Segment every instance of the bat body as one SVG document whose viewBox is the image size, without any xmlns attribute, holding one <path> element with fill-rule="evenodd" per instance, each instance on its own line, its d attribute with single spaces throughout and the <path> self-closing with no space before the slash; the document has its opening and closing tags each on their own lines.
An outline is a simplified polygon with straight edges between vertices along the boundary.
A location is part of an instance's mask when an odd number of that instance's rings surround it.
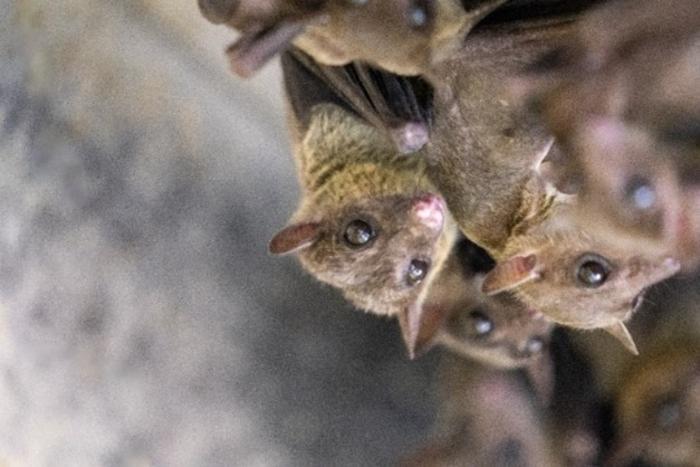
<svg viewBox="0 0 700 467">
<path fill-rule="evenodd" d="M 675 279 L 667 286 L 650 291 L 650 301 L 631 323 L 631 329 L 639 341 L 640 356 L 633 357 L 606 338 L 593 334 L 572 336 L 575 350 L 588 362 L 591 372 L 587 379 L 595 384 L 589 391 L 612 406 L 614 441 L 605 454 L 609 465 L 631 465 L 634 461 L 660 465 L 682 466 L 695 465 L 698 453 L 697 449 L 700 432 L 700 406 L 696 397 L 700 392 L 700 315 L 698 311 L 697 279 Z"/>
<path fill-rule="evenodd" d="M 507 84 L 512 77 L 569 32 L 571 25 L 564 20 L 473 33 L 468 37 L 461 54 L 435 70 L 428 78 L 435 84 L 434 121 L 431 141 L 426 150 L 431 180 L 444 196 L 448 206 L 463 233 L 495 258 L 497 265 L 484 279 L 483 290 L 489 294 L 510 290 L 526 305 L 541 312 L 554 321 L 566 326 L 588 329 L 605 328 L 634 351 L 634 345 L 623 324 L 633 313 L 647 287 L 672 275 L 679 270 L 678 262 L 664 255 L 648 258 L 601 240 L 575 224 L 573 216 L 576 200 L 559 192 L 546 182 L 540 172 L 540 164 L 552 148 L 553 138 L 537 117 L 511 95 Z"/>
<path fill-rule="evenodd" d="M 494 267 L 494 262 L 485 251 L 466 239 L 461 239 L 457 244 L 421 302 L 421 330 L 416 347 L 418 353 L 433 345 L 439 345 L 455 353 L 484 365 L 504 370 L 524 368 L 541 399 L 547 401 L 551 393 L 553 378 L 550 357 L 548 349 L 552 323 L 536 311 L 528 308 L 508 293 L 489 296 L 480 291 L 485 275 Z"/>
<path fill-rule="evenodd" d="M 291 123 L 302 194 L 300 206 L 287 227 L 278 233 L 270 243 L 270 251 L 276 254 L 296 252 L 304 268 L 321 281 L 339 288 L 348 300 L 359 308 L 381 315 L 398 316 L 406 335 L 420 296 L 434 278 L 451 249 L 455 235 L 455 228 L 442 198 L 425 176 L 425 161 L 419 157 L 401 155 L 385 132 L 371 125 L 343 103 L 332 89 L 323 91 L 323 80 L 311 80 L 315 75 L 291 56 L 285 58 L 285 78 L 289 92 Z"/>
<path fill-rule="evenodd" d="M 417 75 L 459 47 L 464 36 L 479 20 L 507 0 L 483 0 L 464 3 L 458 0 L 393 0 L 371 1 L 333 0 L 298 0 L 294 1 L 268 0 L 261 2 L 250 0 L 199 0 L 200 7 L 205 17 L 215 23 L 224 23 L 242 32 L 242 36 L 228 51 L 234 72 L 244 76 L 251 75 L 273 56 L 293 43 L 324 65 L 344 65 L 354 61 L 362 61 L 399 74 Z"/>
<path fill-rule="evenodd" d="M 548 440 L 548 428 L 543 412 L 516 373 L 496 370 L 447 354 L 441 365 L 439 376 L 439 389 L 440 403 L 436 425 L 434 439 L 414 455 L 398 464 L 404 466 L 453 466 L 457 465 L 472 466 L 536 466 L 551 467 L 561 464 L 558 454 Z"/>
<path fill-rule="evenodd" d="M 520 83 L 529 99 L 535 103 L 547 123 L 564 147 L 571 170 L 582 174 L 578 215 L 582 224 L 592 225 L 596 234 L 616 243 L 654 254 L 667 253 L 681 259 L 686 270 L 693 270 L 700 262 L 700 92 L 700 12 L 694 0 L 632 2 L 623 0 L 611 2 L 585 16 L 561 45 L 539 61 Z"/>
<path fill-rule="evenodd" d="M 615 412 L 618 431 L 617 441 L 612 451 L 611 465 L 627 465 L 634 461 L 642 461 L 656 465 L 681 466 L 697 465 L 700 454 L 700 346 L 697 339 L 690 341 L 677 339 L 663 347 L 655 349 L 630 368 L 615 400 Z"/>
</svg>

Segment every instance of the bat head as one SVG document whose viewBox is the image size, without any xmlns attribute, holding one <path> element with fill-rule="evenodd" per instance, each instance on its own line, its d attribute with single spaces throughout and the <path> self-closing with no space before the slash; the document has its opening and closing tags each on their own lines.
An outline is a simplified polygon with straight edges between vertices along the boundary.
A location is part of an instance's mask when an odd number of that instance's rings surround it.
<svg viewBox="0 0 700 467">
<path fill-rule="evenodd" d="M 589 225 L 591 232 L 623 247 L 658 255 L 665 252 L 681 259 L 685 267 L 692 267 L 700 261 L 700 226 L 697 219 L 697 208 L 700 202 L 700 183 L 694 186 L 683 183 L 681 169 L 675 162 L 681 158 L 679 153 L 684 150 L 676 146 L 662 143 L 647 130 L 609 118 L 601 117 L 582 125 L 574 140 L 574 152 L 580 162 L 584 178 L 578 198 L 578 218 L 583 225 Z M 692 167 L 685 173 L 692 176 Z M 696 184 L 700 175 L 695 173 Z"/>
<path fill-rule="evenodd" d="M 613 465 L 629 465 L 634 460 L 640 460 L 658 465 L 692 465 L 700 454 L 700 351 L 696 344 L 679 341 L 674 343 L 674 348 L 647 355 L 644 360 L 634 365 L 618 395 L 615 409 L 621 432 L 618 443 L 613 449 Z"/>
<path fill-rule="evenodd" d="M 477 251 L 473 247 L 466 251 L 463 245 L 469 241 L 462 240 L 433 282 L 421 305 L 422 338 L 418 340 L 416 348 L 418 353 L 434 344 L 440 344 L 457 353 L 485 364 L 501 368 L 514 368 L 526 366 L 543 355 L 548 346 L 552 325 L 544 316 L 528 308 L 509 293 L 504 293 L 490 296 L 482 292 L 481 288 L 485 275 L 493 266 L 493 262 L 483 250 Z"/>
<path fill-rule="evenodd" d="M 600 328 L 609 329 L 617 338 L 626 338 L 621 323 L 629 318 L 641 303 L 644 291 L 650 286 L 675 274 L 681 268 L 677 260 L 664 256 L 650 259 L 593 238 L 583 231 L 564 230 L 545 234 L 536 234 L 515 238 L 509 245 L 503 260 L 498 262 L 495 268 L 487 274 L 481 289 L 488 294 L 494 294 L 511 289 L 525 304 L 541 312 L 553 321 L 570 327 L 587 329 Z"/>
<path fill-rule="evenodd" d="M 496 466 L 545 465 L 558 465 L 551 450 L 535 404 L 528 391 L 514 372 L 500 371 L 476 364 L 454 356 L 446 356 L 441 365 L 439 390 L 441 398 L 436 432 L 441 433 L 442 437 L 436 438 L 421 450 L 400 464 L 406 466 L 443 465 L 492 465 Z"/>
<path fill-rule="evenodd" d="M 274 254 L 296 253 L 304 267 L 318 279 L 340 289 L 349 300 L 358 307 L 380 314 L 398 315 L 410 308 L 448 253 L 451 245 L 453 228 L 441 196 L 433 193 L 412 194 L 348 199 L 335 208 L 318 207 L 315 212 L 308 212 L 276 235 L 270 243 L 270 252 Z"/>
<path fill-rule="evenodd" d="M 425 72 L 432 63 L 448 55 L 460 45 L 464 36 L 473 25 L 487 13 L 504 1 L 494 0 L 467 12 L 461 2 L 453 0 L 397 0 L 389 1 L 329 2 L 326 21 L 310 25 L 304 34 L 295 41 L 296 45 L 320 62 L 329 65 L 343 65 L 353 61 L 364 61 L 401 75 L 416 75 Z"/>
</svg>

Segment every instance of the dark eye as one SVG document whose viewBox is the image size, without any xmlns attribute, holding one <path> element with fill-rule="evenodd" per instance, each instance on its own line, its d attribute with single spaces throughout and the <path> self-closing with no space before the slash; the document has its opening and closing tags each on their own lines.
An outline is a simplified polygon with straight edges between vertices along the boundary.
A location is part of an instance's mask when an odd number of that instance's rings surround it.
<svg viewBox="0 0 700 467">
<path fill-rule="evenodd" d="M 489 335 L 493 331 L 494 325 L 491 319 L 486 316 L 483 312 L 479 311 L 473 311 L 470 315 L 473 330 L 478 336 L 483 337 Z"/>
<path fill-rule="evenodd" d="M 376 235 L 372 227 L 367 222 L 357 219 L 350 222 L 346 227 L 343 236 L 343 238 L 348 245 L 352 247 L 361 247 L 367 245 Z"/>
<path fill-rule="evenodd" d="M 406 279 L 409 285 L 414 285 L 422 281 L 426 276 L 430 266 L 428 262 L 420 260 L 414 259 L 409 265 L 406 276 Z"/>
<path fill-rule="evenodd" d="M 428 12 L 423 6 L 417 5 L 410 9 L 409 15 L 409 19 L 412 26 L 416 28 L 421 28 L 427 25 L 428 21 Z"/>
<path fill-rule="evenodd" d="M 582 257 L 578 262 L 579 265 L 576 270 L 576 278 L 579 283 L 586 287 L 592 288 L 596 288 L 604 284 L 608 277 L 611 269 L 608 262 L 603 258 L 597 255 L 587 254 Z"/>
<path fill-rule="evenodd" d="M 671 430 L 679 424 L 681 417 L 681 407 L 677 400 L 671 399 L 667 399 L 660 404 L 656 412 L 656 425 L 663 430 Z"/>
<path fill-rule="evenodd" d="M 534 355 L 539 353 L 543 350 L 544 346 L 544 340 L 539 337 L 533 337 L 528 340 L 526 344 L 526 350 L 529 355 Z"/>
<path fill-rule="evenodd" d="M 647 210 L 652 208 L 656 204 L 657 198 L 656 192 L 652 184 L 648 179 L 641 177 L 632 177 L 625 186 L 624 193 L 625 198 L 638 210 Z"/>
</svg>

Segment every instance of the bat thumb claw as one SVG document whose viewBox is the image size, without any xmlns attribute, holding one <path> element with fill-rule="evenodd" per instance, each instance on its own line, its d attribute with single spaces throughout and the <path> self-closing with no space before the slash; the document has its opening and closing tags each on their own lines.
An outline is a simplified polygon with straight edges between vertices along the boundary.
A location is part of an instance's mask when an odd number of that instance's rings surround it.
<svg viewBox="0 0 700 467">
<path fill-rule="evenodd" d="M 397 148 L 401 154 L 411 154 L 417 152 L 425 146 L 429 140 L 429 132 L 425 123 L 419 122 L 408 122 L 398 127 L 391 129 L 390 132 L 392 138 Z"/>
<path fill-rule="evenodd" d="M 622 321 L 618 321 L 612 325 L 605 328 L 605 331 L 614 337 L 628 350 L 636 356 L 639 355 L 637 347 L 629 331 L 625 325 Z"/>
</svg>

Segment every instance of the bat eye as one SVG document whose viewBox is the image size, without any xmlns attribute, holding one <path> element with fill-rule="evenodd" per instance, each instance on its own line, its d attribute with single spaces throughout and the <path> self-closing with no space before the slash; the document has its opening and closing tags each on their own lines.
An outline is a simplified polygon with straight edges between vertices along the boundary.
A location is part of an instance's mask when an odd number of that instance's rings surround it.
<svg viewBox="0 0 700 467">
<path fill-rule="evenodd" d="M 589 254 L 582 256 L 578 262 L 578 266 L 576 269 L 576 280 L 582 285 L 589 288 L 596 288 L 601 286 L 606 282 L 611 270 L 609 263 L 603 258 L 597 255 Z"/>
<path fill-rule="evenodd" d="M 656 425 L 663 430 L 672 430 L 680 423 L 681 417 L 681 408 L 679 402 L 674 399 L 667 399 L 662 402 L 657 409 L 655 417 Z"/>
<path fill-rule="evenodd" d="M 540 353 L 544 348 L 544 340 L 540 337 L 532 337 L 527 341 L 526 346 L 526 350 L 529 355 L 535 355 Z"/>
<path fill-rule="evenodd" d="M 657 199 L 657 195 L 652 183 L 646 178 L 637 176 L 630 179 L 626 185 L 624 191 L 625 198 L 638 210 L 646 211 L 652 208 L 655 206 Z"/>
<path fill-rule="evenodd" d="M 470 313 L 471 323 L 474 332 L 480 337 L 484 337 L 488 335 L 493 331 L 494 327 L 493 321 L 481 311 L 474 311 Z"/>
<path fill-rule="evenodd" d="M 345 243 L 351 247 L 356 248 L 365 246 L 376 237 L 376 233 L 369 223 L 359 219 L 356 219 L 347 224 L 343 236 Z"/>
<path fill-rule="evenodd" d="M 430 1 L 424 0 L 412 0 L 407 11 L 407 20 L 410 26 L 411 27 L 418 30 L 423 30 L 427 28 L 433 19 L 434 11 Z"/>
<path fill-rule="evenodd" d="M 421 260 L 415 259 L 410 262 L 407 272 L 406 277 L 408 284 L 412 286 L 421 282 L 426 276 L 430 266 L 428 262 Z"/>
<path fill-rule="evenodd" d="M 427 24 L 428 20 L 428 13 L 423 7 L 419 6 L 415 6 L 410 10 L 409 15 L 409 19 L 412 26 L 418 28 L 422 28 Z"/>
</svg>

